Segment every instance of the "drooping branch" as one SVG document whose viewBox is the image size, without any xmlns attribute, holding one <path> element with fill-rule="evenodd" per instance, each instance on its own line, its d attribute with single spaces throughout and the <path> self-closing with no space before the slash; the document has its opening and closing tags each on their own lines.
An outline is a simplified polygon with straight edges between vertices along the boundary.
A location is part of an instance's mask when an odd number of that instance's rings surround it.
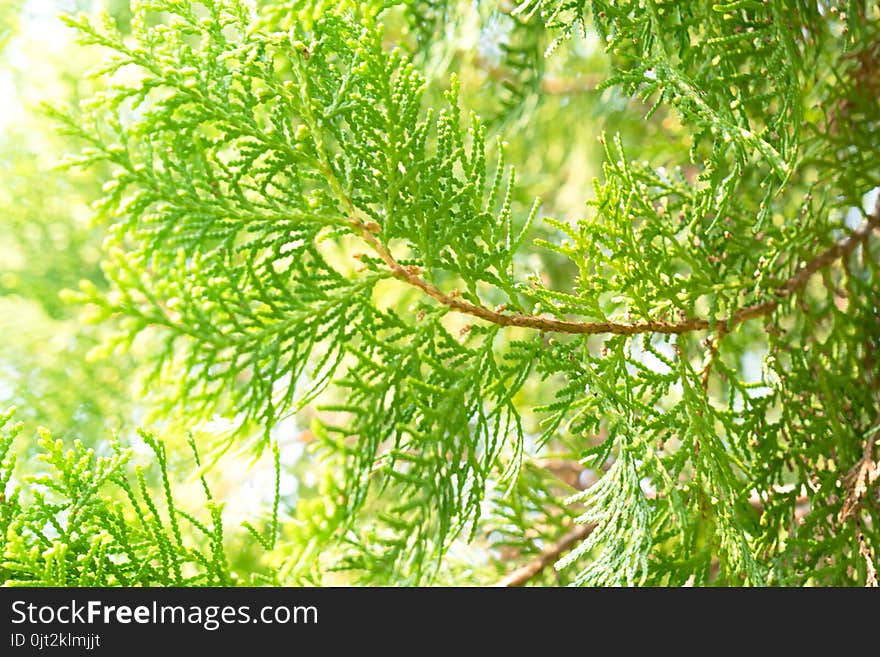
<svg viewBox="0 0 880 657">
<path fill-rule="evenodd" d="M 880 224 L 880 206 L 861 227 L 812 259 L 774 291 L 775 298 L 740 308 L 726 319 L 715 322 L 703 319 L 691 318 L 676 322 L 654 320 L 634 323 L 604 322 L 581 322 L 562 320 L 533 315 L 507 313 L 472 303 L 444 292 L 421 277 L 421 271 L 418 267 L 401 265 L 377 236 L 382 228 L 375 223 L 352 219 L 350 224 L 372 248 L 396 278 L 422 291 L 440 303 L 457 312 L 470 315 L 503 326 L 526 327 L 542 331 L 572 334 L 609 334 L 632 335 L 644 333 L 677 334 L 710 329 L 717 324 L 725 326 L 727 332 L 740 323 L 772 313 L 785 298 L 801 291 L 813 274 L 838 260 L 849 256 Z"/>
</svg>

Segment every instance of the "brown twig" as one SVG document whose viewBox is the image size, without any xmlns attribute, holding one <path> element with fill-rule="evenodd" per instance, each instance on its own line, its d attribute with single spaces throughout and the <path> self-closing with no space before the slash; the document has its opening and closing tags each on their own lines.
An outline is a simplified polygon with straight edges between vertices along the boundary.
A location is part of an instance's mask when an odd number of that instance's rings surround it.
<svg viewBox="0 0 880 657">
<path fill-rule="evenodd" d="M 865 561 L 866 565 L 866 588 L 878 588 L 878 580 L 876 568 L 874 564 L 874 558 L 873 551 L 869 548 L 861 530 L 858 534 L 859 552 Z"/>
<path fill-rule="evenodd" d="M 844 501 L 838 514 L 838 522 L 842 523 L 853 516 L 858 512 L 871 489 L 880 476 L 880 464 L 875 460 L 874 455 L 875 436 L 876 430 L 871 430 L 865 439 L 862 456 L 850 469 L 841 481 L 846 493 Z M 880 428 L 880 418 L 874 428 Z"/>
<path fill-rule="evenodd" d="M 877 587 L 878 583 L 873 551 L 868 545 L 863 533 L 860 512 L 865 502 L 880 476 L 880 463 L 874 457 L 874 450 L 880 425 L 880 416 L 866 435 L 861 458 L 853 465 L 841 481 L 846 493 L 837 518 L 839 524 L 849 521 L 855 521 L 857 530 L 858 550 L 866 565 L 866 587 Z"/>
<path fill-rule="evenodd" d="M 868 219 L 863 226 L 815 257 L 774 291 L 776 298 L 741 308 L 724 320 L 713 322 L 703 319 L 691 318 L 676 322 L 654 320 L 635 323 L 603 322 L 580 322 L 554 319 L 542 316 L 518 314 L 509 314 L 472 303 L 444 292 L 421 277 L 421 271 L 418 267 L 401 265 L 377 236 L 382 228 L 374 222 L 364 222 L 356 218 L 351 219 L 351 225 L 373 249 L 395 277 L 421 290 L 429 296 L 454 311 L 470 315 L 503 326 L 525 327 L 547 332 L 574 334 L 610 334 L 631 335 L 645 333 L 676 334 L 712 329 L 716 324 L 724 326 L 726 331 L 743 322 L 772 313 L 779 305 L 781 300 L 801 290 L 813 274 L 839 259 L 844 258 L 869 237 L 871 233 L 880 223 L 880 207 Z"/>
<path fill-rule="evenodd" d="M 501 579 L 495 586 L 500 587 L 518 587 L 523 586 L 546 568 L 554 563 L 559 557 L 585 538 L 594 530 L 596 524 L 578 525 L 549 547 L 544 550 L 538 557 L 513 571 Z"/>
<path fill-rule="evenodd" d="M 704 391 L 708 390 L 709 377 L 720 347 L 720 344 L 727 332 L 725 325 L 722 324 L 714 335 L 709 337 L 707 341 L 707 352 L 705 361 L 700 376 L 702 387 Z"/>
</svg>

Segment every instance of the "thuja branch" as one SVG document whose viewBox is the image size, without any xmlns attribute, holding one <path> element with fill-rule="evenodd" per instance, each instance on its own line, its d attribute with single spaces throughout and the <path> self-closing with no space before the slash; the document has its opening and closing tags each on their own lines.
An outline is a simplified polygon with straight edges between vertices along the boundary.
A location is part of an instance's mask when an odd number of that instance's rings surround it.
<svg viewBox="0 0 880 657">
<path fill-rule="evenodd" d="M 775 298 L 741 308 L 725 319 L 713 321 L 691 317 L 676 323 L 656 320 L 633 323 L 605 322 L 578 322 L 554 319 L 535 315 L 509 314 L 478 305 L 444 292 L 421 277 L 419 267 L 401 265 L 378 236 L 382 228 L 377 223 L 351 219 L 351 225 L 373 249 L 395 277 L 416 288 L 452 310 L 488 321 L 501 326 L 516 326 L 536 329 L 541 331 L 574 334 L 609 334 L 632 335 L 644 333 L 679 334 L 710 329 L 720 323 L 728 331 L 740 323 L 771 314 L 785 298 L 801 290 L 813 274 L 836 261 L 849 256 L 880 224 L 880 208 L 879 206 L 861 227 L 816 256 L 774 291 Z"/>
</svg>

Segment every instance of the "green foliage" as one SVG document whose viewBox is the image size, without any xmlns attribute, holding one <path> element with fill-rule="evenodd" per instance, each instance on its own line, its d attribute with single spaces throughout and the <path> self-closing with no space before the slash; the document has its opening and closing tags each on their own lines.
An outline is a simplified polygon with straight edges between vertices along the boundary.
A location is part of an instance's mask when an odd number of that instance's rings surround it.
<svg viewBox="0 0 880 657">
<path fill-rule="evenodd" d="M 599 548 L 599 554 L 579 574 L 574 584 L 589 583 L 600 585 L 612 585 L 623 584 L 631 586 L 643 582 L 648 570 L 647 559 L 651 545 L 650 511 L 646 498 L 639 485 L 639 472 L 631 454 L 623 448 L 605 476 L 592 487 L 569 498 L 567 502 L 584 501 L 588 508 L 575 520 L 583 524 L 595 523 L 596 527 L 590 535 L 559 561 L 558 566 L 564 568 L 575 562 L 578 558 Z"/>
<path fill-rule="evenodd" d="M 159 473 L 153 482 L 138 471 L 131 484 L 124 450 L 103 456 L 41 438 L 47 471 L 31 480 L 29 497 L 14 492 L 4 517 L 6 581 L 102 583 L 352 582 L 402 584 L 491 581 L 549 549 L 557 568 L 532 580 L 580 585 L 779 585 L 872 583 L 880 541 L 877 492 L 878 300 L 878 165 L 880 14 L 872 3 L 719 2 L 527 0 L 517 6 L 447 2 L 260 2 L 257 14 L 239 0 L 151 0 L 134 3 L 124 30 L 109 15 L 65 17 L 85 46 L 96 46 L 95 91 L 75 107 L 48 110 L 68 138 L 83 145 L 62 166 L 101 178 L 104 190 L 93 206 L 104 238 L 102 265 L 68 295 L 117 334 L 99 341 L 104 354 L 147 354 L 137 371 L 148 421 L 161 429 L 191 428 L 219 414 L 231 423 L 204 464 L 190 441 L 199 476 L 236 444 L 272 451 L 275 495 L 264 525 L 245 525 L 255 564 L 238 574 L 227 557 L 218 503 L 205 484 L 210 520 L 199 520 L 173 501 L 166 444 L 144 432 Z M 589 156 L 604 162 L 590 193 L 574 160 Z M 288 467 L 304 483 L 289 504 L 281 490 Z M 301 462 L 285 464 L 283 445 L 309 443 Z M 11 437 L 7 437 L 2 484 L 11 486 Z M 581 526 L 576 544 L 553 548 L 574 526 Z M 476 53 L 452 65 L 474 33 Z M 573 186 L 586 214 L 565 202 Z M 123 491 L 119 499 L 98 494 L 111 483 Z M 600 74 L 604 82 L 584 86 L 580 77 Z M 160 490 L 164 514 L 150 500 Z"/>
<path fill-rule="evenodd" d="M 77 441 L 70 449 L 43 429 L 38 434 L 40 469 L 25 479 L 26 491 L 14 485 L 15 460 L 12 449 L 14 439 L 21 430 L 21 423 L 8 427 L 12 413 L 0 417 L 0 486 L 5 491 L 0 518 L 0 571 L 7 586 L 193 586 L 231 585 L 238 577 L 229 568 L 221 516 L 223 503 L 214 500 L 204 477 L 200 478 L 204 493 L 204 514 L 190 513 L 179 506 L 172 493 L 165 446 L 148 433 L 140 434 L 155 459 L 163 496 L 154 500 L 143 468 L 130 468 L 131 450 L 112 442 L 108 456 L 100 456 Z M 199 457 L 191 441 L 196 464 Z"/>
<path fill-rule="evenodd" d="M 528 375 L 539 346 L 535 341 L 515 343 L 499 360 L 494 351 L 497 329 L 473 330 L 467 344 L 461 344 L 426 315 L 418 328 L 410 328 L 398 320 L 385 329 L 394 335 L 394 341 L 362 335 L 366 347 L 356 353 L 359 362 L 340 383 L 347 405 L 326 408 L 351 414 L 351 423 L 327 429 L 342 439 L 351 434 L 360 438 L 352 452 L 347 503 L 349 514 L 354 518 L 372 483 L 379 496 L 395 501 L 377 517 L 392 531 L 371 539 L 386 562 L 403 561 L 416 571 L 414 581 L 419 581 L 422 569 L 431 566 L 429 556 L 444 554 L 448 542 L 470 526 L 469 535 L 475 533 L 488 483 L 494 479 L 503 485 L 518 471 L 521 455 L 522 428 L 519 415 L 512 401 Z M 493 472 L 506 447 L 513 453 L 506 473 Z"/>
</svg>

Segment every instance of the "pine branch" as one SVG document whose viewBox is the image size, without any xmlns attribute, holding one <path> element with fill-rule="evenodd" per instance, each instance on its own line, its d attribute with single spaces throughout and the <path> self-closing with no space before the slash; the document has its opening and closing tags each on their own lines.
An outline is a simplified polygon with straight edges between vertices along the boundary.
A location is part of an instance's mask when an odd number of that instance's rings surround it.
<svg viewBox="0 0 880 657">
<path fill-rule="evenodd" d="M 395 277 L 414 287 L 418 288 L 437 301 L 455 311 L 477 317 L 501 326 L 513 326 L 531 328 L 542 331 L 575 334 L 607 334 L 630 335 L 645 333 L 678 334 L 711 329 L 717 322 L 692 317 L 679 322 L 651 321 L 636 323 L 598 322 L 576 322 L 531 315 L 509 314 L 472 303 L 445 293 L 422 278 L 418 267 L 406 267 L 400 264 L 376 235 L 382 229 L 374 222 L 365 223 L 356 218 L 351 220 L 351 224 L 388 267 Z M 781 300 L 796 293 L 802 289 L 813 274 L 852 253 L 880 224 L 880 206 L 861 227 L 812 259 L 807 264 L 775 290 L 776 298 L 741 308 L 719 323 L 725 326 L 727 332 L 740 323 L 771 314 L 779 305 Z"/>
</svg>

